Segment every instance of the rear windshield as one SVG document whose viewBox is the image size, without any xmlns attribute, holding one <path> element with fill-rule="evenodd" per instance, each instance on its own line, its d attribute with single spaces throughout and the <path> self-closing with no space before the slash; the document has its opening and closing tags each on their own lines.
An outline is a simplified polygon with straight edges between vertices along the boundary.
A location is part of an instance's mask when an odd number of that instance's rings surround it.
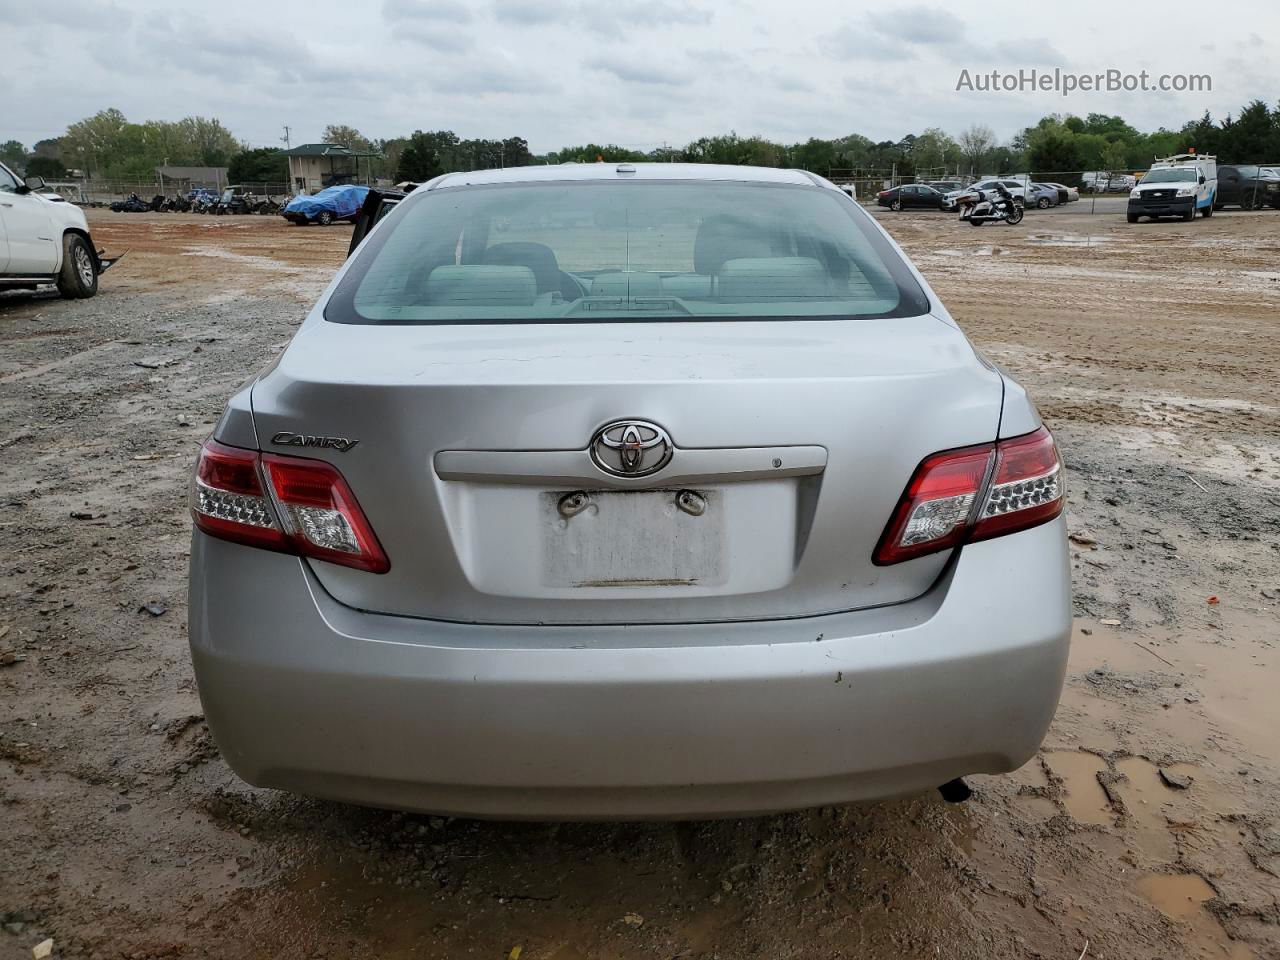
<svg viewBox="0 0 1280 960">
<path fill-rule="evenodd" d="M 644 320 L 879 317 L 916 316 L 928 311 L 928 299 L 892 246 L 847 196 L 821 187 L 696 181 L 579 181 L 442 188 L 409 196 L 364 245 L 325 309 L 328 321 L 369 324 L 640 321 Z"/>
</svg>

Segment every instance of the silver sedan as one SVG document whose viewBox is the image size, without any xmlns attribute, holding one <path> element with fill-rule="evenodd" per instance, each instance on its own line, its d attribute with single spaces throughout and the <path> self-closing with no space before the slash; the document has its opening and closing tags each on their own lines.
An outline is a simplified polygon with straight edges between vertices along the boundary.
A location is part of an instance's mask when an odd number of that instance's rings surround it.
<svg viewBox="0 0 1280 960">
<path fill-rule="evenodd" d="M 279 358 L 232 399 L 200 455 L 192 482 L 190 646 L 206 716 L 227 763 L 249 783 L 360 803 L 448 814 L 512 818 L 632 818 L 736 815 L 853 801 L 948 785 L 944 795 L 963 796 L 962 775 L 1012 771 L 1034 755 L 1053 716 L 1063 681 L 1071 616 L 1061 460 L 1025 391 L 977 352 L 893 240 L 847 194 L 806 172 L 715 166 L 590 164 L 448 174 L 416 189 L 371 229 Z"/>
</svg>

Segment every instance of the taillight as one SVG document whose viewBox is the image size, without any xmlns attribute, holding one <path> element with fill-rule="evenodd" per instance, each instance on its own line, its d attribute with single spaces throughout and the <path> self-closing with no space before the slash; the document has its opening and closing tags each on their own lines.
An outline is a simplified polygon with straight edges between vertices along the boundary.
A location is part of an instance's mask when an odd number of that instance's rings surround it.
<svg viewBox="0 0 1280 960">
<path fill-rule="evenodd" d="M 880 541 L 873 558 L 876 565 L 888 565 L 974 541 L 983 540 L 1036 526 L 1057 517 L 1063 509 L 1061 462 L 1051 434 L 1043 426 L 1035 432 L 1012 439 L 940 453 L 927 458 L 918 466 Z"/>
<path fill-rule="evenodd" d="M 192 515 L 197 528 L 213 536 L 253 546 L 320 559 L 376 573 L 388 571 L 390 564 L 356 499 L 338 469 L 323 461 L 268 454 L 222 445 L 211 439 L 202 446 L 194 477 L 191 500 Z"/>
</svg>

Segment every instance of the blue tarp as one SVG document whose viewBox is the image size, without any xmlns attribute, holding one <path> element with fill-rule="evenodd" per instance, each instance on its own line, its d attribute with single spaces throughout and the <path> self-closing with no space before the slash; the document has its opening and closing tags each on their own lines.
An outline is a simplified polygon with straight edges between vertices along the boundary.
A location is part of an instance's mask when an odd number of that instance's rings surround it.
<svg viewBox="0 0 1280 960">
<path fill-rule="evenodd" d="M 358 185 L 342 185 L 327 188 L 314 195 L 296 197 L 288 203 L 284 210 L 285 214 L 293 213 L 305 215 L 310 219 L 315 217 L 321 210 L 328 210 L 337 218 L 353 217 L 359 211 L 369 191 L 369 187 Z"/>
</svg>

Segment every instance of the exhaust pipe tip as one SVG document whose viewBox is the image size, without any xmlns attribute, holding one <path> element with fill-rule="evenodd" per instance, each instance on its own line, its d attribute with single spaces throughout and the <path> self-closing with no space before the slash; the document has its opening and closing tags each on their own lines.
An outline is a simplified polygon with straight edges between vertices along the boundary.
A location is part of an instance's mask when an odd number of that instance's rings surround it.
<svg viewBox="0 0 1280 960">
<path fill-rule="evenodd" d="M 962 778 L 956 778 L 939 786 L 938 790 L 944 800 L 949 803 L 960 803 L 970 799 L 972 791 Z"/>
</svg>

